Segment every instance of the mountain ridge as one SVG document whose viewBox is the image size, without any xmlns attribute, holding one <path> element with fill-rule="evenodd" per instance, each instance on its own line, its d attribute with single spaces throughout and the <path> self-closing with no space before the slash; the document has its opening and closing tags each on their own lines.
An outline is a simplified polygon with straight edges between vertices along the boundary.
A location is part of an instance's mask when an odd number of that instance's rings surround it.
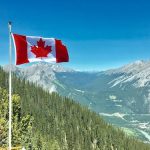
<svg viewBox="0 0 150 150">
<path fill-rule="evenodd" d="M 123 127 L 130 129 L 149 141 L 145 136 L 141 134 L 140 130 L 149 134 L 150 136 L 150 121 L 147 119 L 150 114 L 150 89 L 149 91 L 150 83 L 150 61 L 137 61 L 118 68 L 105 71 L 97 72 L 83 72 L 70 69 L 68 70 L 61 66 L 61 68 L 57 67 L 55 68 L 56 65 L 53 64 L 51 69 L 51 64 L 45 64 L 41 63 L 25 68 L 16 68 L 16 65 L 13 69 L 16 76 L 17 76 L 34 83 L 42 87 L 47 91 L 51 92 L 57 92 L 61 95 L 66 96 L 70 98 L 75 100 L 83 105 L 86 105 L 89 109 L 93 110 L 98 113 L 103 115 L 107 122 Z M 141 123 L 147 123 L 145 130 L 142 128 Z M 8 71 L 8 67 L 4 67 L 4 71 Z M 123 113 L 124 117 L 120 117 Z M 134 123 L 136 119 L 138 122 Z M 124 119 L 128 121 L 124 122 Z"/>
<path fill-rule="evenodd" d="M 150 103 L 150 89 L 149 91 L 150 83 L 150 61 L 139 60 L 132 63 L 125 65 L 122 67 L 115 69 L 108 70 L 99 72 L 83 72 L 74 70 L 69 68 L 69 69 L 62 66 L 58 64 L 41 63 L 34 64 L 28 67 L 24 68 L 19 68 L 15 66 L 12 66 L 12 72 L 13 72 L 18 76 L 36 84 L 42 87 L 50 92 L 59 92 L 61 95 L 61 92 L 64 96 L 68 96 L 74 99 L 77 96 L 72 96 L 75 95 L 79 95 L 85 99 L 87 100 L 85 93 L 95 96 L 95 94 L 102 93 L 105 89 L 105 91 L 109 91 L 110 95 L 109 94 L 107 99 L 109 99 L 109 96 L 111 95 L 115 95 L 115 93 L 111 91 L 114 91 L 119 90 L 121 94 L 123 91 L 123 95 L 126 90 L 128 91 L 128 88 L 135 91 L 143 90 L 144 91 L 144 95 L 142 99 L 143 99 L 144 103 Z M 9 66 L 3 66 L 4 70 L 8 72 Z M 147 112 L 149 112 L 150 114 L 150 105 L 147 111 Z M 91 98 L 92 100 L 92 97 L 88 97 Z M 132 93 L 131 94 L 133 97 Z M 121 96 L 116 96 L 119 97 Z M 90 101 L 89 104 L 91 103 Z"/>
<path fill-rule="evenodd" d="M 148 150 L 150 146 L 136 139 L 131 136 L 129 137 L 125 134 L 119 129 L 111 126 L 103 121 L 98 114 L 90 110 L 86 107 L 84 107 L 70 99 L 61 96 L 56 93 L 51 94 L 47 92 L 40 87 L 38 87 L 34 84 L 30 84 L 29 82 L 25 82 L 25 80 L 21 80 L 15 76 L 12 76 L 13 92 L 17 96 L 14 102 L 13 107 L 16 111 L 16 117 L 13 118 L 13 124 L 16 119 L 12 136 L 13 146 L 17 146 L 18 144 L 25 147 L 26 149 L 55 150 L 71 150 L 75 149 L 80 150 L 103 149 L 126 149 L 139 150 L 143 149 Z M 0 68 L 0 87 L 1 97 L 0 102 L 2 105 L 2 113 L 0 110 L 0 115 L 2 115 L 3 119 L 0 119 L 0 128 L 1 129 L 0 135 L 4 135 L 7 137 L 7 121 L 4 122 L 3 120 L 7 120 L 7 115 L 3 111 L 7 112 L 8 108 L 8 94 L 7 90 L 8 82 L 8 74 Z M 27 127 L 29 132 L 22 132 L 18 134 L 18 124 L 20 124 L 23 129 Z M 7 138 L 5 143 L 1 139 L 0 146 L 5 148 L 7 144 Z M 21 121 L 20 118 L 21 115 L 27 115 L 26 120 Z M 30 115 L 32 118 L 32 123 L 30 123 Z M 21 133 L 22 137 L 19 137 Z M 12 112 L 15 113 L 15 111 Z M 25 134 L 25 136 L 22 135 Z"/>
</svg>

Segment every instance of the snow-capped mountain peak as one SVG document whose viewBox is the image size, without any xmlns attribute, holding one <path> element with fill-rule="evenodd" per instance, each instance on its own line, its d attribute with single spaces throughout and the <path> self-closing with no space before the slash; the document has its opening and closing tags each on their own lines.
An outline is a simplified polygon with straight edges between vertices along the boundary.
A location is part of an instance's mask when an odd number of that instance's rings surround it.
<svg viewBox="0 0 150 150">
<path fill-rule="evenodd" d="M 68 68 L 66 68 L 59 64 L 55 64 L 43 62 L 38 62 L 40 63 L 36 63 L 24 69 L 27 70 L 33 69 L 37 70 L 35 69 L 48 71 L 63 72 L 72 72 L 75 70 Z"/>
<path fill-rule="evenodd" d="M 109 75 L 114 74 L 120 74 L 120 75 L 109 83 L 110 84 L 112 84 L 112 88 L 113 87 L 117 85 L 121 85 L 125 83 L 134 81 L 133 86 L 137 87 L 141 87 L 148 86 L 150 83 L 150 61 L 147 61 L 139 60 L 137 61 L 136 61 L 132 63 L 126 65 L 120 68 L 106 71 L 105 74 Z"/>
<path fill-rule="evenodd" d="M 22 78 L 23 78 L 29 81 L 37 84 L 41 86 L 45 89 L 51 92 L 56 91 L 57 91 L 57 87 L 56 86 L 53 82 L 54 80 L 58 80 L 56 78 L 56 73 L 65 72 L 74 72 L 74 70 L 72 69 L 66 68 L 61 65 L 57 64 L 53 64 L 40 62 L 24 68 L 20 68 L 15 66 L 16 65 L 12 65 L 12 72 L 15 72 L 15 74 Z M 9 70 L 9 65 L 3 67 L 6 72 L 10 71 Z"/>
</svg>

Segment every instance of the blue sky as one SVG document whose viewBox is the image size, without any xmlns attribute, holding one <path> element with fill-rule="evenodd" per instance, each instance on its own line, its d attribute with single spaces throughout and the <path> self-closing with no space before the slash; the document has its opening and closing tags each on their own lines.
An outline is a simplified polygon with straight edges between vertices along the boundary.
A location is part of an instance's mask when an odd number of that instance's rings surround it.
<svg viewBox="0 0 150 150">
<path fill-rule="evenodd" d="M 0 65 L 8 64 L 8 29 L 7 24 L 10 19 L 13 24 L 12 29 L 14 33 L 19 33 L 19 34 L 48 37 L 54 37 L 62 40 L 67 45 L 70 56 L 70 62 L 64 65 L 66 66 L 81 70 L 104 70 L 110 68 L 114 68 L 130 62 L 135 61 L 140 59 L 149 60 L 150 58 L 150 0 L 105 0 L 48 0 L 36 1 L 38 0 L 14 1 L 8 0 L 6 1 L 2 0 L 0 6 Z M 14 62 L 14 53 L 13 55 L 13 64 Z"/>
</svg>

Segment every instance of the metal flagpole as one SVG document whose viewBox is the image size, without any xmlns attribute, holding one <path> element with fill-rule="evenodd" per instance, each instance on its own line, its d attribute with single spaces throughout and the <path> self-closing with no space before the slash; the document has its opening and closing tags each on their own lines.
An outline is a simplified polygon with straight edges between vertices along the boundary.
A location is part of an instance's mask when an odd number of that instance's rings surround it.
<svg viewBox="0 0 150 150">
<path fill-rule="evenodd" d="M 11 67 L 12 63 L 12 53 L 11 38 L 11 22 L 8 22 L 9 36 L 9 131 L 8 140 L 9 146 L 8 150 L 11 150 L 11 144 L 12 132 L 11 134 L 12 130 L 11 128 L 12 124 L 11 126 L 12 121 L 12 117 L 11 119 L 12 115 L 12 81 L 11 77 L 12 79 L 11 73 L 11 69 L 12 65 Z"/>
</svg>

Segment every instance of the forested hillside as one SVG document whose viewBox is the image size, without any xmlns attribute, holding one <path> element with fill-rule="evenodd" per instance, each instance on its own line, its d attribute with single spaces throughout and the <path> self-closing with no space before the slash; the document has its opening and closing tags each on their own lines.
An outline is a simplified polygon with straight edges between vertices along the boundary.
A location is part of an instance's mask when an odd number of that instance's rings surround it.
<svg viewBox="0 0 150 150">
<path fill-rule="evenodd" d="M 85 107 L 82 107 L 77 103 L 67 98 L 59 96 L 56 92 L 51 94 L 34 85 L 18 78 L 14 77 L 12 83 L 14 96 L 13 97 L 13 146 L 19 146 L 17 145 L 25 146 L 27 150 L 32 150 L 36 149 L 41 150 L 150 150 L 150 145 L 146 144 L 136 140 L 131 137 L 127 137 L 122 131 L 107 124 L 101 119 L 99 115 L 91 111 Z M 0 147 L 5 147 L 7 143 L 7 134 L 8 106 L 8 75 L 0 68 Z"/>
</svg>

